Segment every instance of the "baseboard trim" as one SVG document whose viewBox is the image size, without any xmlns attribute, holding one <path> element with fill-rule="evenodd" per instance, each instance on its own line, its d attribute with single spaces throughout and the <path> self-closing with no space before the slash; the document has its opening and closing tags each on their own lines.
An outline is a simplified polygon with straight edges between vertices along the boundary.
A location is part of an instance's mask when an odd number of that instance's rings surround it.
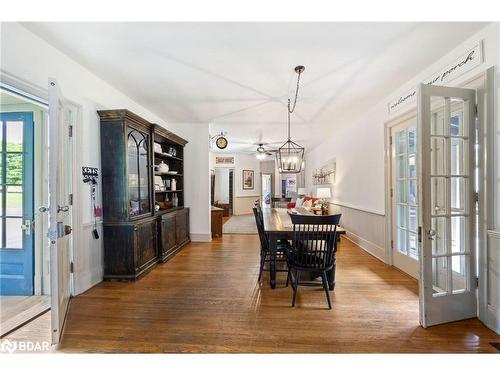
<svg viewBox="0 0 500 375">
<path fill-rule="evenodd" d="M 190 233 L 190 238 L 191 242 L 211 242 L 212 239 L 211 234 L 212 233 Z"/>
<path fill-rule="evenodd" d="M 385 263 L 385 252 L 383 248 L 369 241 L 350 231 L 346 229 L 346 234 L 344 237 L 364 250 L 381 261 Z"/>
</svg>

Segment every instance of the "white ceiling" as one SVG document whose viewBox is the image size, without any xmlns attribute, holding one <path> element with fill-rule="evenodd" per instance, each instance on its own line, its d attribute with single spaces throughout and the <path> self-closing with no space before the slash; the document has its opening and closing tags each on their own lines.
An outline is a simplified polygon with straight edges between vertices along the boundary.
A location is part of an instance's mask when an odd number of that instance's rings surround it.
<svg viewBox="0 0 500 375">
<path fill-rule="evenodd" d="M 230 144 L 228 152 L 253 152 L 259 141 L 276 145 L 284 141 L 286 134 L 286 99 L 294 90 L 296 76 L 292 68 L 300 64 L 305 66 L 296 112 L 292 116 L 292 138 L 308 148 L 320 141 L 322 128 L 335 126 L 335 119 L 374 104 L 438 59 L 482 27 L 483 23 L 335 23 L 29 23 L 24 25 L 148 109 L 171 122 L 211 122 L 212 134 L 225 130 Z"/>
</svg>

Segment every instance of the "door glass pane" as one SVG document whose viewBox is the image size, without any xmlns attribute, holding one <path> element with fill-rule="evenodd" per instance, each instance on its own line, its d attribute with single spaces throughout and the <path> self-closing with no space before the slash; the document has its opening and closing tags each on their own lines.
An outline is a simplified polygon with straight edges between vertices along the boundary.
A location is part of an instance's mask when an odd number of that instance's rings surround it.
<svg viewBox="0 0 500 375">
<path fill-rule="evenodd" d="M 408 236 L 409 236 L 408 247 L 408 255 L 413 258 L 416 259 L 418 259 L 418 255 L 417 238 L 416 234 L 412 233 L 409 233 Z"/>
<path fill-rule="evenodd" d="M 409 206 L 408 209 L 408 229 L 411 231 L 416 232 L 417 230 L 418 217 L 417 214 L 417 207 L 413 206 Z"/>
<path fill-rule="evenodd" d="M 23 233 L 21 228 L 22 222 L 22 218 L 6 218 L 6 247 L 16 249 L 22 249 Z"/>
<path fill-rule="evenodd" d="M 23 121 L 7 121 L 6 124 L 7 125 L 6 132 L 6 152 L 23 152 Z"/>
<path fill-rule="evenodd" d="M 141 213 L 145 213 L 150 211 L 149 192 L 149 188 L 148 151 L 148 142 L 147 137 L 142 133 L 142 138 L 139 149 L 139 163 L 140 185 L 140 207 Z"/>
<path fill-rule="evenodd" d="M 398 229 L 397 232 L 398 233 L 397 236 L 398 240 L 397 241 L 397 250 L 402 253 L 406 255 L 407 253 L 407 236 L 406 238 L 407 232 L 403 229 Z"/>
<path fill-rule="evenodd" d="M 469 256 L 463 255 L 457 255 L 451 257 L 452 261 L 452 273 L 453 293 L 457 293 L 466 291 L 468 289 L 467 284 L 467 276 L 468 271 L 466 265 L 466 259 Z"/>
<path fill-rule="evenodd" d="M 397 225 L 402 228 L 406 228 L 406 213 L 407 207 L 404 205 L 398 205 L 397 213 L 398 213 L 397 221 Z"/>
<path fill-rule="evenodd" d="M 416 204 L 417 200 L 417 181 L 415 180 L 408 180 L 408 203 L 412 204 Z"/>
<path fill-rule="evenodd" d="M 7 160 L 6 171 L 6 183 L 14 185 L 22 185 L 23 181 L 23 155 L 15 153 L 10 155 L 9 152 L 6 156 Z"/>
<path fill-rule="evenodd" d="M 129 197 L 129 212 L 131 216 L 138 215 L 140 211 L 139 206 L 139 180 L 138 157 L 138 143 L 136 137 L 137 135 L 135 131 L 132 131 L 129 135 L 128 139 L 127 156 L 128 177 Z"/>
<path fill-rule="evenodd" d="M 396 133 L 396 153 L 398 154 L 402 154 L 407 152 L 406 143 L 406 132 L 405 130 L 401 130 Z"/>
<path fill-rule="evenodd" d="M 467 141 L 463 139 L 459 138 L 451 138 L 451 152 L 450 156 L 451 164 L 451 175 L 463 175 L 468 173 L 466 166 L 467 166 L 467 159 L 464 153 L 465 148 L 467 145 Z"/>
<path fill-rule="evenodd" d="M 466 133 L 465 124 L 463 121 L 463 113 L 464 103 L 462 99 L 451 98 L 451 105 L 452 113 L 450 117 L 450 136 L 464 136 Z"/>
<path fill-rule="evenodd" d="M 437 217 L 432 219 L 432 229 L 435 233 L 434 238 L 432 241 L 432 254 L 435 255 L 443 254 L 447 253 L 446 240 L 446 236 L 447 232 L 446 228 L 446 223 L 448 219 L 444 217 Z"/>
<path fill-rule="evenodd" d="M 400 203 L 406 203 L 406 181 L 404 180 L 398 180 L 397 183 L 397 202 Z"/>
<path fill-rule="evenodd" d="M 446 131 L 444 117 L 445 119 L 445 99 L 441 97 L 431 97 L 431 113 L 432 111 L 431 120 L 431 135 L 436 135 L 441 136 L 448 135 L 444 132 Z"/>
<path fill-rule="evenodd" d="M 408 129 L 408 153 L 415 153 L 416 151 L 416 129 Z"/>
<path fill-rule="evenodd" d="M 23 198 L 22 190 L 22 186 L 8 186 L 6 196 L 6 216 L 23 216 L 22 198 Z"/>
<path fill-rule="evenodd" d="M 443 177 L 431 177 L 431 195 L 432 199 L 431 214 L 436 215 L 445 214 L 447 213 L 446 194 L 447 179 Z"/>
<path fill-rule="evenodd" d="M 406 156 L 404 155 L 400 155 L 402 156 L 398 156 L 397 161 L 397 169 L 398 167 L 397 174 L 397 178 L 405 178 L 406 176 L 406 167 L 407 169 L 406 162 Z"/>
<path fill-rule="evenodd" d="M 414 154 L 412 154 L 408 156 L 408 177 L 411 178 L 416 178 L 416 155 Z"/>
<path fill-rule="evenodd" d="M 451 209 L 453 213 L 459 212 L 466 213 L 466 179 L 462 177 L 451 177 Z"/>
<path fill-rule="evenodd" d="M 433 137 L 431 140 L 431 175 L 444 175 L 446 172 L 446 139 L 441 137 Z"/>
<path fill-rule="evenodd" d="M 462 216 L 451 217 L 451 250 L 453 253 L 469 251 L 466 247 L 465 240 L 465 228 L 466 218 Z"/>
<path fill-rule="evenodd" d="M 437 258 L 432 258 L 432 267 L 433 289 L 433 295 L 443 293 L 447 293 L 449 289 L 448 280 L 448 257 L 441 257 Z"/>
</svg>

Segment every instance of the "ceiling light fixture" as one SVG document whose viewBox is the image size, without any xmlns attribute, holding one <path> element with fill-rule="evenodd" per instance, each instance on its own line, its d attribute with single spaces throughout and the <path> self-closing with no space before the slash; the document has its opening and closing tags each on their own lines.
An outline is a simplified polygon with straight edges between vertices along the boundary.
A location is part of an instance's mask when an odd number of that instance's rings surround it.
<svg viewBox="0 0 500 375">
<path fill-rule="evenodd" d="M 287 110 L 288 118 L 288 140 L 278 149 L 277 158 L 278 169 L 280 173 L 300 173 L 303 167 L 304 161 L 304 148 L 291 140 L 290 129 L 290 116 L 294 111 L 296 106 L 299 88 L 300 78 L 301 74 L 305 71 L 305 66 L 296 66 L 294 70 L 298 75 L 294 102 L 292 107 L 290 97 L 288 100 Z"/>
</svg>

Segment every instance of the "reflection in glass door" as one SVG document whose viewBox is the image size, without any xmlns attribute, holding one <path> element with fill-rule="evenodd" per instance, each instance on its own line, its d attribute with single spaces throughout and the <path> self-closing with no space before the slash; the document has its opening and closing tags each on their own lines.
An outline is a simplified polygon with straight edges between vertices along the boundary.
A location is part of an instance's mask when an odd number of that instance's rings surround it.
<svg viewBox="0 0 500 375">
<path fill-rule="evenodd" d="M 33 215 L 33 116 L 32 112 L 12 112 L 8 113 L 0 113 L 0 210 L 0 295 L 33 295 L 33 258 L 34 254 L 32 229 Z"/>
<path fill-rule="evenodd" d="M 392 207 L 393 219 L 392 240 L 393 264 L 406 273 L 416 278 L 418 277 L 418 230 L 417 171 L 417 140 L 416 119 L 415 117 L 391 128 L 392 180 Z"/>
</svg>

